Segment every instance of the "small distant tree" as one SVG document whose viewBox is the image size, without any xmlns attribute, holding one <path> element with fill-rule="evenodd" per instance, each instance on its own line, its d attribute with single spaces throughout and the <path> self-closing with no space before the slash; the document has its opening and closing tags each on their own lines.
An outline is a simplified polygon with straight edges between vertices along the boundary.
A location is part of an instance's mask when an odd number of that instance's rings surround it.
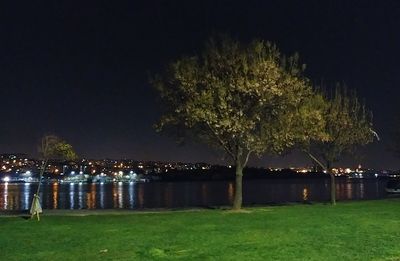
<svg viewBox="0 0 400 261">
<path fill-rule="evenodd" d="M 335 176 L 332 170 L 332 164 L 338 161 L 344 154 L 354 154 L 357 147 L 371 143 L 377 134 L 373 131 L 372 120 L 372 114 L 365 106 L 365 104 L 360 102 L 354 92 L 349 93 L 344 86 L 337 85 L 333 93 L 330 95 L 325 94 L 327 105 L 324 110 L 325 133 L 328 135 L 328 139 L 322 140 L 310 140 L 310 142 L 305 150 L 312 160 L 318 164 L 324 170 L 331 176 L 331 204 L 336 205 L 336 191 Z"/>
<path fill-rule="evenodd" d="M 170 64 L 165 73 L 152 79 L 152 83 L 158 91 L 164 103 L 165 114 L 161 118 L 157 126 L 157 130 L 172 130 L 180 132 L 187 130 L 196 138 L 214 147 L 224 150 L 234 165 L 236 176 L 233 209 L 240 209 L 242 205 L 242 182 L 243 170 L 252 154 L 260 155 L 264 153 L 273 153 L 278 154 L 289 148 L 293 147 L 298 141 L 308 140 L 312 137 L 316 139 L 323 138 L 324 124 L 322 114 L 315 106 L 324 101 L 316 96 L 308 80 L 303 75 L 305 66 L 299 63 L 298 55 L 284 57 L 273 43 L 256 40 L 247 45 L 242 44 L 229 38 L 223 38 L 219 41 L 209 40 L 202 55 L 182 58 Z"/>
<path fill-rule="evenodd" d="M 31 208 L 31 218 L 36 214 L 39 221 L 39 213 L 42 212 L 40 204 L 40 196 L 39 196 L 41 185 L 41 181 L 49 160 L 53 159 L 68 160 L 76 160 L 77 156 L 73 149 L 71 145 L 66 142 L 58 137 L 54 135 L 45 135 L 41 140 L 38 149 L 42 162 L 39 175 L 39 182 L 36 193 L 34 195 Z"/>
<path fill-rule="evenodd" d="M 394 129 L 391 133 L 391 139 L 392 141 L 388 149 L 394 153 L 396 155 L 394 156 L 400 157 L 400 115 L 398 114 L 394 121 Z"/>
</svg>

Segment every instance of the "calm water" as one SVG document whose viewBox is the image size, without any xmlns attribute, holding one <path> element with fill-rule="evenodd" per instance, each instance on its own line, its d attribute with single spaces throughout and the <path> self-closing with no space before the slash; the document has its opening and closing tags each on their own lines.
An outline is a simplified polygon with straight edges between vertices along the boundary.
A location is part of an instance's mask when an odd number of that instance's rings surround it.
<svg viewBox="0 0 400 261">
<path fill-rule="evenodd" d="M 208 181 L 204 182 L 184 182 L 166 183 L 162 182 L 126 184 L 74 184 L 51 184 L 42 186 L 41 201 L 43 209 L 104 209 L 117 208 L 132 209 L 155 208 L 171 208 L 228 205 L 232 203 L 234 191 L 234 183 L 226 181 Z M 329 201 L 329 179 L 286 179 L 284 180 L 252 180 L 244 181 L 244 205 L 310 201 Z M 366 199 L 375 199 L 388 197 L 384 189 L 387 181 L 371 179 L 337 180 L 337 200 Z M 33 194 L 36 190 L 37 184 L 4 184 L 0 185 L 0 210 L 27 210 L 30 206 Z"/>
</svg>

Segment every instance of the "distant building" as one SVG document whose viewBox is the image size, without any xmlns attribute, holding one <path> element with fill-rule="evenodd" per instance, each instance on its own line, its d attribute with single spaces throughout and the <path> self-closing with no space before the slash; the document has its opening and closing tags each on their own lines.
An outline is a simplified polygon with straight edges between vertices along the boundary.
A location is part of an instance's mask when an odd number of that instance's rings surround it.
<svg viewBox="0 0 400 261">
<path fill-rule="evenodd" d="M 23 160 L 27 159 L 27 154 L 21 153 L 8 153 L 4 154 L 0 154 L 0 159 L 3 160 Z"/>
</svg>

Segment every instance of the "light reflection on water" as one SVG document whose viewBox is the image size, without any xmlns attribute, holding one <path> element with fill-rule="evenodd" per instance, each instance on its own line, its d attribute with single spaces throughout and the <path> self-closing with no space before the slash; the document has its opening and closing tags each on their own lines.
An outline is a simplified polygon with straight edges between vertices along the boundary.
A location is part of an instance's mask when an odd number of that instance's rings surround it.
<svg viewBox="0 0 400 261">
<path fill-rule="evenodd" d="M 233 182 L 229 182 L 228 185 L 228 198 L 229 202 L 233 202 L 234 196 L 234 184 Z"/>
<path fill-rule="evenodd" d="M 154 208 L 171 208 L 228 205 L 232 204 L 234 192 L 234 181 L 206 181 L 204 182 L 158 182 L 121 184 L 123 183 L 107 184 L 51 184 L 43 185 L 40 194 L 43 209 L 98 209 L 120 208 L 131 209 Z M 243 200 L 245 205 L 256 204 L 263 204 L 310 201 L 329 201 L 329 180 L 319 179 L 303 179 L 277 180 L 244 180 L 243 189 Z M 337 200 L 366 199 L 372 199 L 383 198 L 387 196 L 384 190 L 386 181 L 359 179 L 361 180 L 338 180 L 336 186 Z M 28 210 L 32 201 L 33 193 L 37 189 L 37 184 L 13 184 L 1 183 L 0 188 L 0 210 Z"/>
<path fill-rule="evenodd" d="M 103 209 L 105 208 L 105 197 L 104 186 L 105 186 L 104 184 L 100 184 L 100 208 Z"/>
<path fill-rule="evenodd" d="M 53 186 L 53 203 L 54 209 L 57 209 L 58 207 L 58 183 L 54 183 Z M 30 194 L 25 193 L 26 197 Z"/>
<path fill-rule="evenodd" d="M 70 208 L 73 209 L 75 208 L 75 200 L 74 202 L 75 190 L 74 192 L 75 188 L 75 184 L 73 183 L 70 184 L 69 200 L 70 204 Z"/>
<path fill-rule="evenodd" d="M 123 208 L 123 189 L 122 184 L 123 186 L 122 181 L 120 184 L 119 182 L 118 189 L 118 207 L 113 207 L 116 208 Z"/>
<path fill-rule="evenodd" d="M 3 201 L 4 209 L 8 209 L 8 183 L 5 183 L 4 186 L 4 197 Z"/>
<path fill-rule="evenodd" d="M 308 195 L 309 191 L 308 193 L 308 189 L 309 188 L 305 187 L 303 189 L 303 201 L 308 201 Z"/>
<path fill-rule="evenodd" d="M 130 184 L 129 189 L 129 208 L 134 208 L 135 206 L 134 194 L 135 192 L 133 184 Z"/>
<path fill-rule="evenodd" d="M 138 203 L 137 207 L 142 208 L 144 207 L 144 193 L 143 186 L 138 185 L 138 193 L 137 195 L 138 199 Z"/>
<path fill-rule="evenodd" d="M 85 208 L 84 203 L 83 205 L 84 200 L 84 196 L 83 192 L 84 193 L 82 189 L 81 188 L 82 184 L 79 185 L 78 195 L 79 209 Z"/>
</svg>

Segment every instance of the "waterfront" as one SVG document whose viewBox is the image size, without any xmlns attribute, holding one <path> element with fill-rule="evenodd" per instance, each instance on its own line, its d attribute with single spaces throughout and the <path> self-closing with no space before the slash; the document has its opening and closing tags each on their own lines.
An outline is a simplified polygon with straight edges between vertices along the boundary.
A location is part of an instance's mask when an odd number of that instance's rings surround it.
<svg viewBox="0 0 400 261">
<path fill-rule="evenodd" d="M 233 199 L 234 191 L 234 183 L 229 181 L 205 181 L 203 182 L 160 182 L 138 183 L 84 184 L 46 184 L 42 186 L 41 198 L 42 208 L 47 209 L 141 209 L 164 208 L 181 208 L 230 205 Z M 325 202 L 329 201 L 329 179 L 272 179 L 268 180 L 245 180 L 244 185 L 244 205 L 271 204 L 278 204 L 292 202 Z M 337 200 L 354 200 L 387 198 L 387 194 L 384 189 L 387 181 L 378 179 L 337 179 Z M 22 184 L 8 184 L 2 183 L 0 187 L 0 210 L 28 210 L 37 184 L 28 183 Z"/>
</svg>

